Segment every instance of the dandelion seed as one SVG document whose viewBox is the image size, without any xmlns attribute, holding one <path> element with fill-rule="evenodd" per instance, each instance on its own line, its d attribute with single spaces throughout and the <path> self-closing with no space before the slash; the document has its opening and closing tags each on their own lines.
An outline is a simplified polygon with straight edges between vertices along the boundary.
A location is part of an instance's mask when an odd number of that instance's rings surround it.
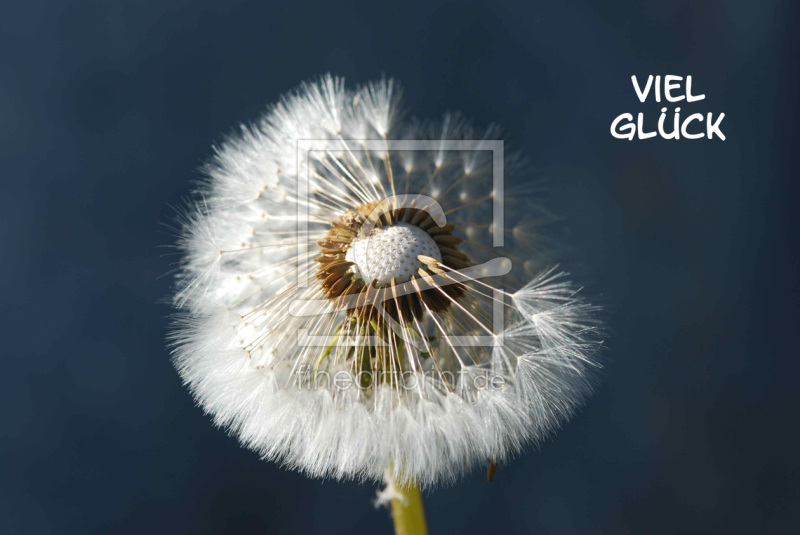
<svg viewBox="0 0 800 535">
<path fill-rule="evenodd" d="M 492 135 L 475 132 L 460 116 L 448 116 L 440 127 L 411 126 L 400 121 L 397 85 L 385 80 L 352 91 L 340 79 L 325 77 L 286 96 L 261 119 L 218 147 L 195 205 L 188 212 L 182 234 L 183 263 L 175 299 L 180 319 L 174 334 L 174 363 L 200 405 L 222 426 L 263 457 L 318 477 L 382 481 L 386 477 L 399 485 L 428 486 L 452 481 L 475 466 L 493 467 L 530 444 L 538 443 L 565 421 L 587 395 L 598 342 L 594 308 L 583 300 L 564 274 L 545 267 L 552 261 L 536 236 L 547 215 L 524 190 L 505 193 L 503 221 L 493 221 L 495 201 L 493 152 L 483 149 Z M 509 184 L 515 169 L 512 157 L 502 161 Z M 414 141 L 413 150 L 398 148 L 397 141 Z M 447 142 L 476 140 L 471 149 Z M 504 247 L 493 246 L 499 228 Z"/>
</svg>

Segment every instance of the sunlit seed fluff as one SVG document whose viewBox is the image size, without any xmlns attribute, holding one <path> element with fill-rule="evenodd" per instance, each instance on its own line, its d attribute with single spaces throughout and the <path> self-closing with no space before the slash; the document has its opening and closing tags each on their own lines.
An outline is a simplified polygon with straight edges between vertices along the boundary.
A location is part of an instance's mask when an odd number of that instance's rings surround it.
<svg viewBox="0 0 800 535">
<path fill-rule="evenodd" d="M 546 229 L 553 220 L 511 156 L 504 155 L 505 188 L 503 219 L 495 222 L 494 157 L 490 140 L 498 138 L 497 130 L 475 131 L 459 116 L 447 116 L 440 125 L 417 126 L 400 122 L 397 85 L 386 79 L 352 91 L 338 78 L 325 77 L 286 96 L 257 121 L 218 147 L 197 200 L 186 212 L 180 243 L 184 255 L 175 298 L 180 317 L 174 332 L 174 363 L 200 405 L 244 444 L 262 455 L 313 476 L 381 480 L 388 469 L 396 482 L 412 480 L 424 487 L 453 480 L 473 467 L 501 461 L 553 432 L 587 396 L 598 347 L 596 309 L 583 300 L 564 274 L 552 270 Z M 426 141 L 413 150 L 395 148 L 396 140 Z M 452 140 L 476 140 L 471 149 L 447 148 Z M 496 225 L 502 225 L 503 247 L 495 247 Z"/>
</svg>

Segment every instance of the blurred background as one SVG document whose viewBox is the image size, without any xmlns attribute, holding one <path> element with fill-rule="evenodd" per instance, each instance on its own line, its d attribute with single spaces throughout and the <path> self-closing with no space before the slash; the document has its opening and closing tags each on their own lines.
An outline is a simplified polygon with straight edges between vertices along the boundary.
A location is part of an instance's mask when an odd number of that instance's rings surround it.
<svg viewBox="0 0 800 535">
<path fill-rule="evenodd" d="M 545 445 L 501 467 L 490 485 L 481 470 L 458 485 L 426 494 L 430 533 L 790 533 L 800 525 L 800 462 L 798 458 L 798 239 L 796 226 L 798 82 L 795 3 L 770 1 L 584 2 L 320 2 L 312 6 L 261 2 L 142 1 L 5 2 L 0 27 L 0 312 L 2 328 L 0 388 L 0 530 L 4 533 L 391 533 L 389 514 L 370 505 L 377 486 L 311 480 L 258 459 L 209 422 L 181 384 L 164 344 L 169 318 L 171 221 L 214 143 L 301 82 L 329 71 L 359 84 L 386 74 L 402 82 L 409 114 L 435 120 L 448 110 L 461 110 L 478 124 L 501 123 L 507 145 L 523 152 L 551 185 L 550 207 L 566 216 L 572 244 L 583 259 L 586 286 L 609 304 L 608 360 L 597 393 L 581 413 Z M 693 75 L 694 90 L 707 98 L 682 109 L 727 114 L 721 126 L 728 140 L 625 141 L 612 138 L 608 127 L 618 114 L 643 112 L 654 122 L 663 103 L 639 104 L 631 84 L 630 75 Z"/>
</svg>

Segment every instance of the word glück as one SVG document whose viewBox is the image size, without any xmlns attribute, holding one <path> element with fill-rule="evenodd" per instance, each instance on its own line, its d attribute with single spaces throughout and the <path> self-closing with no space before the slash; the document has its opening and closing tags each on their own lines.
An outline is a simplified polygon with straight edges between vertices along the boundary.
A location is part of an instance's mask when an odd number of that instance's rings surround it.
<svg viewBox="0 0 800 535">
<path fill-rule="evenodd" d="M 612 122 L 610 130 L 614 138 L 633 140 L 635 136 L 639 139 L 647 139 L 659 135 L 664 139 L 697 139 L 705 137 L 712 139 L 715 134 L 723 141 L 727 138 L 720 129 L 720 125 L 726 114 L 720 113 L 714 121 L 714 114 L 710 112 L 706 114 L 694 113 L 687 116 L 681 121 L 681 107 L 676 107 L 673 112 L 671 124 L 673 129 L 668 132 L 664 129 L 668 113 L 667 107 L 663 107 L 657 125 L 657 130 L 645 131 L 645 124 L 644 113 L 638 113 L 636 123 L 631 113 L 624 113 L 620 115 Z M 692 95 L 692 77 L 687 75 L 685 83 L 685 92 L 681 90 L 682 76 L 666 75 L 663 80 L 663 95 L 668 102 L 679 102 L 685 99 L 688 104 L 705 99 L 705 94 Z M 640 102 L 644 103 L 654 87 L 655 102 L 661 102 L 662 92 L 662 77 L 650 75 L 643 90 L 635 74 L 631 78 L 634 89 Z M 702 128 L 705 121 L 705 129 Z"/>
</svg>

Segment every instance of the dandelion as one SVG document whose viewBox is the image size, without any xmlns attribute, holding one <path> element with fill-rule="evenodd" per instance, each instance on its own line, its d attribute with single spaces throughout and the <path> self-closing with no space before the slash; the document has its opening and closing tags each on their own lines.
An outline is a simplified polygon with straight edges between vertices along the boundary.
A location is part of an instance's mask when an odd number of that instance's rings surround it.
<svg viewBox="0 0 800 535">
<path fill-rule="evenodd" d="M 174 364 L 199 404 L 215 421 L 260 455 L 315 477 L 386 481 L 383 497 L 402 508 L 424 488 L 453 481 L 476 465 L 493 467 L 531 444 L 537 444 L 565 421 L 588 394 L 598 345 L 596 313 L 565 275 L 553 268 L 543 230 L 553 218 L 537 204 L 531 187 L 513 182 L 521 167 L 518 159 L 504 154 L 494 127 L 480 134 L 458 115 L 446 116 L 441 125 L 419 124 L 402 116 L 397 85 L 386 79 L 351 91 L 340 79 L 329 76 L 303 86 L 280 101 L 257 123 L 243 128 L 217 148 L 195 203 L 184 218 L 180 244 L 184 255 L 175 300 L 180 316 L 174 334 Z"/>
</svg>

